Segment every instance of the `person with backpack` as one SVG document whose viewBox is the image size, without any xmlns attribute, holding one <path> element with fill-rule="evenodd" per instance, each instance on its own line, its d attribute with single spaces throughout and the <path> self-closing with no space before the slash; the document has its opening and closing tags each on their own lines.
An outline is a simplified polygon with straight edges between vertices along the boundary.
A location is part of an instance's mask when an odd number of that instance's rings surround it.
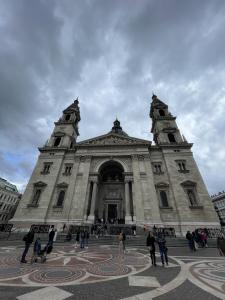
<svg viewBox="0 0 225 300">
<path fill-rule="evenodd" d="M 25 248 L 22 255 L 21 259 L 21 263 L 27 263 L 26 258 L 26 256 L 29 250 L 30 246 L 32 243 L 34 239 L 34 232 L 31 228 L 30 231 L 24 236 L 23 240 L 25 243 Z"/>
</svg>

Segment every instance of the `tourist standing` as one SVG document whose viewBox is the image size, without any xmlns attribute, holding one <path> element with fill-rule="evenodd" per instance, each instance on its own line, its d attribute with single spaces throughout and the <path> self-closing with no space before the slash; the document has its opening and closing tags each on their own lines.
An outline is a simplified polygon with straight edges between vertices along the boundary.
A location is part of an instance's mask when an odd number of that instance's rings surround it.
<svg viewBox="0 0 225 300">
<path fill-rule="evenodd" d="M 157 242 L 159 247 L 159 250 L 162 264 L 163 268 L 165 265 L 164 260 L 168 266 L 168 254 L 167 256 L 168 248 L 166 246 L 166 241 L 164 236 L 160 233 L 159 233 L 157 238 Z"/>
<path fill-rule="evenodd" d="M 24 236 L 23 240 L 25 243 L 25 248 L 22 255 L 21 262 L 22 263 L 27 263 L 26 259 L 25 259 L 28 252 L 29 248 L 32 243 L 34 239 L 34 233 L 32 229 Z"/>
<path fill-rule="evenodd" d="M 118 237 L 119 243 L 119 254 L 120 256 L 123 252 L 123 235 L 121 231 Z"/>
<path fill-rule="evenodd" d="M 217 239 L 217 247 L 219 251 L 219 253 L 221 256 L 225 256 L 225 237 L 223 233 L 220 233 L 220 234 Z"/>
<path fill-rule="evenodd" d="M 156 262 L 155 249 L 155 239 L 151 232 L 149 230 L 149 233 L 147 237 L 146 244 L 149 248 L 150 254 L 152 265 L 156 266 Z"/>
<path fill-rule="evenodd" d="M 123 253 L 125 253 L 125 247 L 126 239 L 126 235 L 124 231 L 122 231 L 122 241 L 123 249 Z"/>
<path fill-rule="evenodd" d="M 189 247 L 191 251 L 196 251 L 195 246 L 194 238 L 193 234 L 189 231 L 188 230 L 186 234 L 186 238 L 188 241 Z"/>
</svg>

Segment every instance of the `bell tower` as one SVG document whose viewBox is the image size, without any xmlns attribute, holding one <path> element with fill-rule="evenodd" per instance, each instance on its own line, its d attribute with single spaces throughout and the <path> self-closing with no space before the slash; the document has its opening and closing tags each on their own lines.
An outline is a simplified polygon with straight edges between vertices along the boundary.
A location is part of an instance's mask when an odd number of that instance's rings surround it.
<svg viewBox="0 0 225 300">
<path fill-rule="evenodd" d="M 152 99 L 152 101 L 150 111 L 150 117 L 152 120 L 152 126 L 151 131 L 153 134 L 153 139 L 156 145 L 168 145 L 166 144 L 176 145 L 186 143 L 186 140 L 182 137 L 180 132 L 176 123 L 176 117 L 175 117 L 169 112 L 168 107 L 165 103 L 160 100 L 157 96 L 153 94 Z"/>
<path fill-rule="evenodd" d="M 79 136 L 78 125 L 79 121 L 81 120 L 80 115 L 79 102 L 77 98 L 73 103 L 64 110 L 62 115 L 59 120 L 55 123 L 55 127 L 52 134 L 50 138 L 47 142 L 45 146 L 45 147 L 62 148 L 73 148 L 73 147 L 76 142 L 77 136 Z"/>
</svg>

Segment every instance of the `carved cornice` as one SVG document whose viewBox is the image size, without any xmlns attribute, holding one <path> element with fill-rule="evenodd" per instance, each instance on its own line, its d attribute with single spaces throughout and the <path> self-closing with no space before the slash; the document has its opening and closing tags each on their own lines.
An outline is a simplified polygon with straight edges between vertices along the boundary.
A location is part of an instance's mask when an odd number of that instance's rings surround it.
<svg viewBox="0 0 225 300">
<path fill-rule="evenodd" d="M 91 139 L 79 142 L 79 143 L 76 144 L 79 146 L 100 146 L 125 145 L 123 146 L 132 145 L 149 145 L 152 143 L 149 141 L 140 139 L 127 136 L 125 136 L 117 134 L 113 133 L 115 134 L 108 134 Z"/>
<path fill-rule="evenodd" d="M 195 182 L 188 180 L 183 182 L 180 184 L 184 187 L 191 187 L 196 186 L 196 182 Z"/>
<path fill-rule="evenodd" d="M 64 182 L 57 184 L 57 187 L 60 188 L 67 188 L 68 186 L 68 184 Z"/>
<path fill-rule="evenodd" d="M 158 188 L 168 188 L 169 186 L 169 184 L 165 182 L 160 182 L 156 184 L 155 187 Z"/>
<path fill-rule="evenodd" d="M 47 185 L 47 184 L 41 181 L 39 181 L 33 184 L 35 187 L 46 187 Z"/>
</svg>

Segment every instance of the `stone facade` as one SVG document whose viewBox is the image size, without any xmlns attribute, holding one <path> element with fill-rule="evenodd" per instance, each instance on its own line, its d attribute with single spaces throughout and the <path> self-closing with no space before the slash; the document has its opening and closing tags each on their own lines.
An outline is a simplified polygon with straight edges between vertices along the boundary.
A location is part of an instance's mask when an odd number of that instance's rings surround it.
<svg viewBox="0 0 225 300">
<path fill-rule="evenodd" d="M 217 194 L 213 195 L 211 195 L 211 199 L 213 203 L 215 210 L 216 211 L 222 227 L 225 227 L 225 191 L 222 191 Z"/>
<path fill-rule="evenodd" d="M 21 194 L 18 192 L 17 187 L 6 180 L 7 179 L 0 178 L 0 224 L 8 223 L 11 218 L 13 217 L 19 202 L 21 198 Z"/>
<path fill-rule="evenodd" d="M 77 100 L 64 111 L 59 121 L 55 123 L 55 127 L 51 137 L 44 147 L 40 148 L 40 155 L 37 162 L 14 218 L 14 223 L 18 226 L 29 226 L 34 223 L 46 223 L 59 225 L 91 223 L 98 219 L 110 222 L 133 223 L 142 226 L 147 223 L 149 226 L 174 227 L 178 235 L 186 233 L 187 229 L 191 230 L 197 227 L 219 227 L 219 222 L 206 188 L 191 151 L 192 144 L 188 143 L 180 133 L 176 123 L 176 119 L 168 110 L 168 106 L 153 94 L 150 112 L 150 117 L 152 121 L 152 131 L 155 143 L 153 146 L 150 141 L 128 136 L 122 129 L 118 120 L 115 121 L 111 131 L 107 134 L 79 142 L 75 142 L 78 135 L 78 123 L 80 119 L 79 104 Z"/>
</svg>

